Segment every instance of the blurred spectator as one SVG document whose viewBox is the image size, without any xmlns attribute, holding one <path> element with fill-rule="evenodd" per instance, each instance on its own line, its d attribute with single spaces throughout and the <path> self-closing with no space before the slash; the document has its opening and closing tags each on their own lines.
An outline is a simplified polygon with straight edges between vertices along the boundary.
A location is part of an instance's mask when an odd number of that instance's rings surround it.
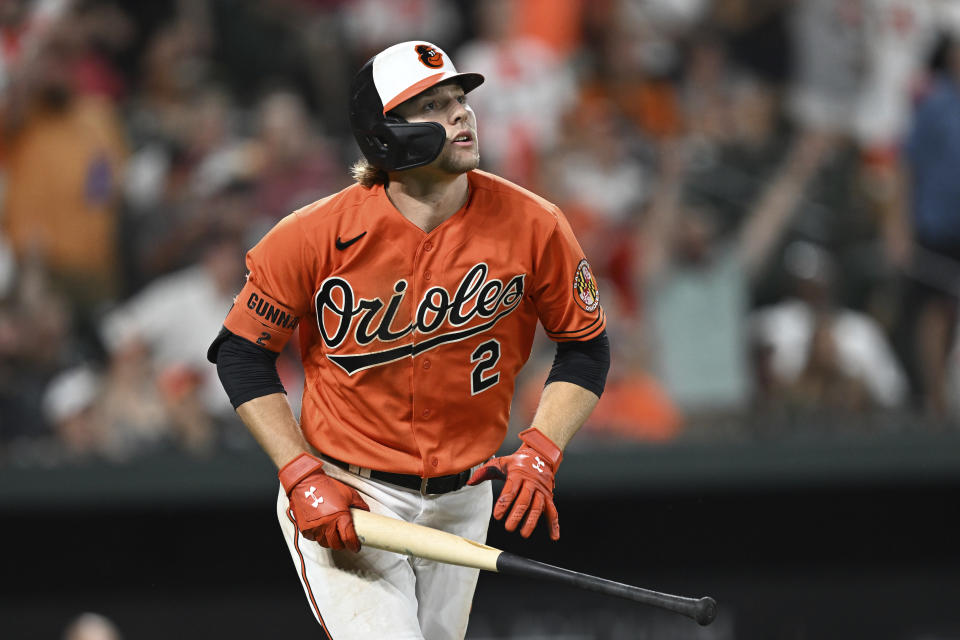
<svg viewBox="0 0 960 640">
<path fill-rule="evenodd" d="M 355 50 L 361 52 L 361 63 L 379 50 L 398 42 L 417 39 L 424 39 L 437 44 L 446 50 L 454 40 L 460 27 L 460 16 L 453 3 L 442 0 L 353 0 L 343 4 L 345 30 Z M 463 57 L 457 56 L 458 61 Z"/>
<path fill-rule="evenodd" d="M 3 204 L 3 226 L 19 261 L 36 260 L 45 266 L 55 286 L 70 300 L 85 322 L 100 305 L 117 293 L 117 263 L 116 242 L 118 194 L 125 152 L 120 120 L 109 101 L 99 96 L 76 92 L 76 79 L 71 72 L 82 51 L 84 34 L 80 24 L 66 18 L 50 28 L 50 33 L 30 59 L 21 60 L 8 88 L 0 123 L 3 129 L 2 158 L 7 187 Z"/>
<path fill-rule="evenodd" d="M 797 242 L 788 247 L 784 258 L 794 279 L 793 294 L 781 303 L 753 311 L 750 321 L 754 353 L 758 355 L 758 379 L 764 382 L 759 390 L 761 404 L 846 413 L 862 412 L 875 408 L 895 408 L 901 406 L 906 396 L 906 379 L 881 327 L 869 315 L 840 307 L 836 298 L 836 266 L 825 250 L 806 243 Z"/>
<path fill-rule="evenodd" d="M 217 436 L 217 420 L 229 421 L 234 413 L 219 384 L 215 370 L 206 363 L 206 351 L 211 335 L 216 335 L 233 301 L 233 295 L 243 278 L 243 244 L 235 232 L 212 229 L 203 240 L 197 264 L 158 279 L 104 318 L 102 332 L 111 356 L 111 368 L 124 372 L 123 376 L 111 376 L 109 393 L 115 391 L 118 420 L 126 420 L 124 405 L 135 407 L 141 394 L 155 401 L 159 399 L 174 430 L 173 439 L 189 451 L 204 452 L 214 446 Z M 154 424 L 150 430 L 163 428 Z"/>
<path fill-rule="evenodd" d="M 274 91 L 264 97 L 257 106 L 257 136 L 252 145 L 252 169 L 256 183 L 256 201 L 258 212 L 271 225 L 287 214 L 326 195 L 347 186 L 344 174 L 326 140 L 317 135 L 303 101 L 297 94 L 287 91 Z"/>
<path fill-rule="evenodd" d="M 900 222 L 904 199 L 902 179 L 897 167 L 897 149 L 909 126 L 912 99 L 919 83 L 923 64 L 935 42 L 938 29 L 960 27 L 956 3 L 936 0 L 814 0 L 794 5 L 792 28 L 793 57 L 796 62 L 796 72 L 792 82 L 790 113 L 801 127 L 844 136 L 857 145 L 862 157 L 860 175 L 865 203 L 871 207 L 874 218 L 880 220 L 887 258 L 893 266 L 903 267 L 908 260 L 910 239 Z"/>
<path fill-rule="evenodd" d="M 788 26 L 788 17 L 792 3 L 781 0 L 714 0 L 710 17 L 703 23 L 714 26 L 723 36 L 727 43 L 731 57 L 738 67 L 745 69 L 749 73 L 778 88 L 786 84 L 789 78 L 792 64 Z"/>
<path fill-rule="evenodd" d="M 483 90 L 470 94 L 469 101 L 484 123 L 481 160 L 485 167 L 523 185 L 532 186 L 539 169 L 540 158 L 547 156 L 557 142 L 563 113 L 571 105 L 575 95 L 574 77 L 571 70 L 558 55 L 542 42 L 515 32 L 513 21 L 518 4 L 517 0 L 496 0 L 475 5 L 478 38 L 465 44 L 457 53 L 457 61 L 462 69 L 470 69 L 486 76 Z"/>
<path fill-rule="evenodd" d="M 172 446 L 174 438 L 157 379 L 157 372 L 152 366 L 148 347 L 142 343 L 132 343 L 125 349 L 112 354 L 102 381 L 98 405 L 94 409 L 103 428 L 100 448 L 93 453 L 116 460 L 126 460 L 141 454 Z"/>
<path fill-rule="evenodd" d="M 590 437 L 579 441 L 576 448 L 588 448 L 595 444 L 605 445 L 614 440 L 629 440 L 647 442 L 662 442 L 674 439 L 682 432 L 683 417 L 664 387 L 650 371 L 646 336 L 637 330 L 636 319 L 622 310 L 620 300 L 608 295 L 609 289 L 606 282 L 600 282 L 600 290 L 607 318 L 607 329 L 611 342 L 617 344 L 617 356 L 611 365 L 603 395 L 581 430 Z M 553 344 L 542 335 L 534 343 L 533 356 L 517 382 L 518 393 L 511 419 L 513 432 L 518 432 L 529 425 L 534 416 L 541 392 L 548 376 L 554 351 Z"/>
<path fill-rule="evenodd" d="M 960 162 L 960 46 L 956 39 L 946 47 L 944 69 L 935 75 L 916 107 L 912 128 L 906 141 L 904 157 L 910 213 L 905 232 L 913 239 L 906 262 L 908 280 L 900 307 L 902 311 L 899 333 L 901 347 L 918 403 L 934 416 L 944 418 L 948 409 L 947 386 L 948 357 L 955 341 L 958 302 L 960 298 L 960 184 L 957 180 L 956 168 Z"/>
<path fill-rule="evenodd" d="M 185 266 L 192 257 L 185 249 L 194 245 L 210 227 L 224 222 L 222 207 L 216 206 L 218 201 L 241 190 L 247 203 L 227 213 L 233 224 L 242 228 L 253 216 L 249 181 L 254 170 L 254 155 L 248 141 L 235 131 L 239 115 L 229 95 L 217 86 L 198 91 L 187 107 L 191 114 L 187 131 L 176 134 L 189 137 L 188 147 L 172 140 L 148 142 L 134 153 L 129 163 L 125 188 L 127 199 L 124 245 L 129 288 L 135 290 L 153 278 Z"/>
<path fill-rule="evenodd" d="M 679 89 L 680 106 L 685 124 L 684 145 L 689 162 L 684 189 L 694 198 L 709 205 L 718 215 L 723 225 L 741 219 L 745 207 L 759 198 L 764 185 L 771 181 L 789 142 L 789 133 L 783 122 L 778 88 L 732 62 L 725 43 L 716 32 L 703 31 L 694 34 L 687 54 Z"/>
<path fill-rule="evenodd" d="M 176 148 L 189 148 L 193 131 L 191 104 L 210 76 L 209 37 L 201 25 L 191 24 L 183 20 L 176 20 L 163 26 L 150 36 L 140 63 L 140 80 L 137 93 L 131 98 L 129 117 L 132 139 L 137 147 L 149 141 L 158 141 Z"/>
<path fill-rule="evenodd" d="M 133 42 L 135 31 L 133 23 L 119 7 L 109 0 L 77 1 L 77 10 L 71 18 L 79 23 L 79 27 L 85 34 L 80 43 L 81 48 L 73 69 L 78 92 L 82 94 L 99 95 L 107 98 L 116 103 L 126 96 L 127 83 L 115 64 L 115 59 L 127 54 Z"/>
<path fill-rule="evenodd" d="M 862 70 L 853 122 L 853 134 L 866 152 L 874 154 L 884 150 L 891 151 L 903 137 L 909 125 L 912 99 L 920 71 L 936 40 L 940 15 L 938 10 L 939 0 L 864 0 L 863 14 L 864 48 Z"/>
<path fill-rule="evenodd" d="M 189 143 L 180 159 L 188 165 L 190 179 L 185 185 L 187 197 L 203 198 L 219 191 L 235 180 L 246 178 L 249 172 L 249 161 L 246 157 L 244 141 L 237 131 L 239 114 L 229 93 L 218 86 L 206 86 L 195 94 L 188 107 L 191 113 L 190 126 L 186 133 L 189 137 Z"/>
<path fill-rule="evenodd" d="M 119 630 L 113 622 L 100 614 L 87 612 L 82 614 L 72 621 L 64 631 L 63 640 L 121 640 L 121 635 Z"/>
<path fill-rule="evenodd" d="M 566 0 L 562 3 L 551 0 L 524 0 L 515 4 L 512 27 L 518 36 L 537 40 L 546 46 L 562 59 L 566 59 L 575 54 L 582 41 L 582 30 L 583 12 L 595 9 L 583 0 Z"/>
<path fill-rule="evenodd" d="M 188 258 L 181 249 L 197 241 L 211 223 L 200 204 L 207 197 L 250 172 L 238 130 L 240 118 L 231 94 L 210 81 L 209 38 L 201 23 L 195 26 L 180 19 L 163 25 L 149 39 L 143 56 L 141 82 L 128 104 L 127 116 L 129 135 L 134 148 L 124 187 L 127 205 L 123 238 L 124 260 L 128 273 L 127 294 L 151 279 L 185 266 Z"/>
<path fill-rule="evenodd" d="M 42 406 L 45 418 L 51 426 L 66 459 L 80 459 L 105 453 L 108 445 L 107 423 L 103 420 L 99 407 L 99 398 L 102 391 L 102 382 L 99 375 L 90 367 L 84 365 L 60 372 L 47 386 L 42 401 Z"/>
<path fill-rule="evenodd" d="M 70 7 L 70 3 L 60 0 L 35 1 L 25 0 L 7 0 L 0 4 L 0 39 L 4 45 L 0 49 L 0 95 L 3 95 L 3 102 L 7 102 L 8 97 L 5 93 L 13 76 L 19 75 L 17 68 L 23 60 L 32 57 L 37 49 L 42 46 L 51 26 L 55 24 Z"/>
<path fill-rule="evenodd" d="M 950 0 L 817 0 L 793 5 L 792 40 L 796 71 L 792 84 L 790 111 L 799 126 L 843 135 L 856 144 L 862 157 L 859 180 L 863 187 L 862 194 L 873 218 L 880 220 L 886 258 L 890 265 L 903 268 L 909 259 L 911 239 L 901 223 L 905 197 L 902 176 L 898 168 L 897 151 L 910 125 L 911 103 L 922 80 L 923 65 L 936 41 L 937 32 L 944 30 L 960 33 L 960 5 Z"/>
<path fill-rule="evenodd" d="M 594 17 L 593 29 L 598 32 L 594 57 L 580 88 L 580 101 L 587 104 L 596 99 L 611 101 L 621 117 L 625 117 L 636 128 L 636 133 L 654 140 L 674 139 L 682 132 L 683 122 L 677 101 L 676 86 L 670 77 L 678 70 L 681 49 L 656 24 L 651 15 L 651 7 L 621 1 L 612 3 L 604 18 Z"/>
<path fill-rule="evenodd" d="M 634 146 L 629 125 L 619 116 L 611 101 L 596 99 L 579 106 L 568 115 L 563 142 L 544 161 L 542 181 L 576 229 L 583 249 L 598 274 L 609 279 L 611 286 L 607 292 L 607 296 L 615 296 L 624 313 L 633 316 L 638 308 L 632 275 L 634 261 L 632 241 L 638 212 L 650 197 L 653 171 Z"/>
<path fill-rule="evenodd" d="M 792 95 L 791 112 L 801 126 L 852 136 L 868 150 L 895 144 L 908 122 L 911 84 L 933 41 L 936 25 L 936 0 L 809 0 L 794 5 L 793 36 L 793 56 L 797 63 Z"/>
<path fill-rule="evenodd" d="M 52 288 L 41 265 L 34 260 L 21 264 L 15 288 L 0 302 L 0 436 L 7 440 L 23 438 L 42 438 L 48 436 L 42 411 L 42 397 L 48 382 L 63 368 L 71 365 L 82 353 L 77 344 L 69 304 L 64 296 Z"/>
<path fill-rule="evenodd" d="M 864 57 L 862 1 L 858 0 L 810 0 L 795 4 L 791 24 L 792 41 L 795 64 L 789 107 L 793 119 L 801 127 L 837 133 L 851 133 L 853 114 L 861 81 Z"/>
<path fill-rule="evenodd" d="M 593 444 L 606 444 L 613 440 L 628 440 L 642 442 L 664 442 L 676 438 L 681 432 L 683 418 L 663 387 L 641 362 L 629 356 L 618 358 L 616 366 L 612 363 L 603 395 L 587 422 L 582 426 L 582 432 L 589 437 L 577 443 L 576 448 L 588 448 Z M 535 413 L 537 401 L 548 376 L 550 367 L 546 365 L 538 368 L 535 373 L 528 372 L 524 377 L 517 400 L 515 411 L 522 426 L 516 432 L 529 425 Z"/>
<path fill-rule="evenodd" d="M 704 32 L 695 34 L 688 51 L 682 87 L 682 101 L 687 134 L 697 139 L 705 139 L 717 142 L 726 142 L 738 133 L 733 125 L 735 111 L 732 107 L 737 77 L 733 67 L 727 63 L 727 52 L 725 46 L 714 34 Z"/>
<path fill-rule="evenodd" d="M 680 176 L 666 177 L 674 183 L 650 206 L 642 238 L 642 272 L 646 285 L 645 294 L 656 373 L 684 414 L 701 414 L 706 411 L 742 411 L 751 393 L 746 328 L 751 280 L 756 277 L 793 215 L 805 188 L 830 146 L 829 139 L 808 133 L 797 140 L 774 180 L 769 184 L 730 238 L 720 238 L 717 222 L 709 210 L 689 206 L 680 201 Z"/>
</svg>

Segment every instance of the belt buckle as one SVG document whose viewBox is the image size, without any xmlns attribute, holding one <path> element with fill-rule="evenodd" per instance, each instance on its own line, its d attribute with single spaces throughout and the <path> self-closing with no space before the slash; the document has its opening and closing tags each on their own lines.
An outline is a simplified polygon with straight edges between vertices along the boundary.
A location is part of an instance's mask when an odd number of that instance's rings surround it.
<svg viewBox="0 0 960 640">
<path fill-rule="evenodd" d="M 428 483 L 429 479 L 427 478 L 422 478 L 421 481 L 420 488 L 420 492 L 423 496 L 428 495 L 427 490 Z"/>
</svg>

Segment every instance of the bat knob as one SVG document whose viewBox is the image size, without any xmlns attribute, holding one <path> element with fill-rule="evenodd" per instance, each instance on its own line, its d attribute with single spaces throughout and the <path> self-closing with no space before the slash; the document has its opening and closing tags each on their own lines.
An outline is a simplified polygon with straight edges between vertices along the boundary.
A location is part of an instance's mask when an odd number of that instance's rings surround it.
<svg viewBox="0 0 960 640">
<path fill-rule="evenodd" d="M 698 600 L 696 606 L 695 617 L 694 619 L 701 625 L 705 626 L 710 624 L 715 619 L 717 612 L 717 605 L 715 599 L 708 597 L 703 597 Z"/>
</svg>

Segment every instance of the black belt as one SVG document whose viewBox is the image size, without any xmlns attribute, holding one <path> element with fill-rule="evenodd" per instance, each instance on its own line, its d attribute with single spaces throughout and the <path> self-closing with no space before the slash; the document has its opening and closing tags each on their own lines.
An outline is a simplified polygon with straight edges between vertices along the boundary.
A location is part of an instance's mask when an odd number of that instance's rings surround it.
<svg viewBox="0 0 960 640">
<path fill-rule="evenodd" d="M 333 458 L 322 453 L 321 458 L 339 467 L 362 476 L 367 477 L 405 488 L 419 491 L 423 494 L 442 494 L 458 490 L 465 486 L 471 475 L 472 469 L 468 469 L 460 473 L 428 478 L 422 478 L 416 475 L 401 474 L 369 469 L 350 464 Z"/>
</svg>

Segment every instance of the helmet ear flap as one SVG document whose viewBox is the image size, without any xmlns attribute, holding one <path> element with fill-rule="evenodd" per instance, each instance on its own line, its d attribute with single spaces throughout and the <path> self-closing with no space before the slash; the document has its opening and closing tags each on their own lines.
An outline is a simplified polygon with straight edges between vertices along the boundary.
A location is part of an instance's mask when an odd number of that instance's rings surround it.
<svg viewBox="0 0 960 640">
<path fill-rule="evenodd" d="M 441 124 L 434 122 L 409 123 L 393 114 L 384 114 L 382 103 L 374 83 L 372 73 L 373 58 L 363 66 L 351 85 L 349 110 L 351 127 L 360 150 L 371 165 L 386 171 L 397 171 L 427 165 L 439 155 L 446 140 L 446 132 Z"/>
<path fill-rule="evenodd" d="M 446 141 L 446 132 L 441 124 L 433 122 L 408 123 L 398 118 L 392 117 L 375 124 L 371 130 L 379 152 L 376 159 L 384 162 L 382 168 L 389 171 L 397 171 L 419 167 L 430 163 L 440 154 Z"/>
</svg>

